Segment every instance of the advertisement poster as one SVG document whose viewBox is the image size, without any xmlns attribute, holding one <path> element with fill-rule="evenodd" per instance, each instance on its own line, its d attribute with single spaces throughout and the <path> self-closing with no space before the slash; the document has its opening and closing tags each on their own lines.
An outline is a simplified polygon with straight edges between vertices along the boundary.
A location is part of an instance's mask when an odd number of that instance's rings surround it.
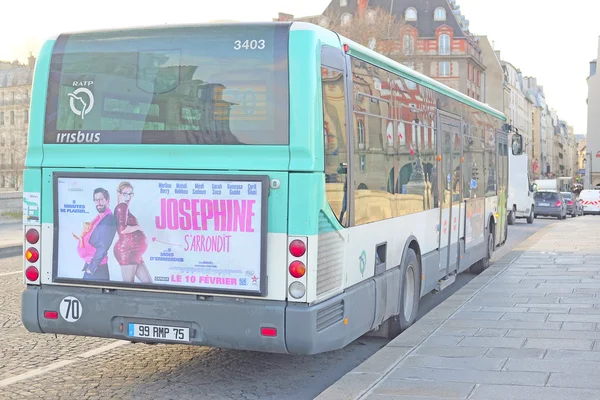
<svg viewBox="0 0 600 400">
<path fill-rule="evenodd" d="M 484 211 L 485 199 L 483 198 L 479 199 L 468 200 L 466 204 L 466 220 L 465 243 L 465 249 L 471 248 L 485 241 L 484 232 L 485 228 L 484 221 Z"/>
<path fill-rule="evenodd" d="M 190 289 L 261 293 L 261 260 L 267 255 L 262 254 L 263 202 L 264 181 L 259 178 L 251 181 L 236 176 L 228 180 L 192 180 L 188 178 L 146 179 L 91 178 L 87 177 L 60 177 L 56 179 L 56 211 L 58 228 L 56 270 L 56 278 L 112 282 L 149 286 L 155 285 L 184 287 Z"/>
</svg>

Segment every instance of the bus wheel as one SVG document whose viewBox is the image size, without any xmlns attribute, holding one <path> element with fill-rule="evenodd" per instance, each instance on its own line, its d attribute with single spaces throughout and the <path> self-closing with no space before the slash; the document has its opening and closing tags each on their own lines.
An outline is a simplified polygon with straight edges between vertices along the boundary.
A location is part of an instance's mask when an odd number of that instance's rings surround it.
<svg viewBox="0 0 600 400">
<path fill-rule="evenodd" d="M 486 255 L 480 260 L 472 266 L 470 268 L 471 273 L 478 274 L 482 272 L 488 268 L 491 260 L 495 245 L 495 241 L 493 232 L 494 228 L 494 224 L 490 224 L 490 230 L 487 236 L 487 244 Z"/>
<path fill-rule="evenodd" d="M 400 312 L 398 318 L 398 323 L 401 332 L 408 328 L 415 322 L 417 317 L 420 297 L 421 279 L 421 268 L 416 253 L 413 249 L 409 248 L 405 261 L 401 268 L 401 276 L 402 278 L 400 292 Z"/>
</svg>

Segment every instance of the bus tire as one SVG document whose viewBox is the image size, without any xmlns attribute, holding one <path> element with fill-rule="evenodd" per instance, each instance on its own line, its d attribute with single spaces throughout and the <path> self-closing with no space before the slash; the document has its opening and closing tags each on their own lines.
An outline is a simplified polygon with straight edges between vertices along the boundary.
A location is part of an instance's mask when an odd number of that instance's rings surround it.
<svg viewBox="0 0 600 400">
<path fill-rule="evenodd" d="M 471 273 L 478 274 L 482 272 L 488 268 L 492 257 L 495 245 L 494 230 L 494 225 L 490 223 L 490 229 L 487 236 L 486 240 L 487 244 L 486 255 L 480 260 L 472 266 L 470 268 Z"/>
<path fill-rule="evenodd" d="M 401 332 L 409 328 L 417 319 L 419 305 L 421 284 L 421 266 L 416 253 L 412 248 L 408 248 L 406 257 L 401 269 L 400 304 L 400 311 L 397 319 L 398 323 L 398 327 Z"/>
</svg>

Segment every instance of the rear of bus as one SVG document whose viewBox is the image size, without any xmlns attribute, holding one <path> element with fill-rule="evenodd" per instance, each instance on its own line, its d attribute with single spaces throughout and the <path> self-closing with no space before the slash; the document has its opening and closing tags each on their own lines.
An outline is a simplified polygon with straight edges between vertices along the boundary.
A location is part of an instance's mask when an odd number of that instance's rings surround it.
<svg viewBox="0 0 600 400">
<path fill-rule="evenodd" d="M 339 310 L 326 302 L 309 307 L 316 297 L 317 238 L 320 208 L 328 208 L 324 196 L 322 106 L 315 100 L 320 78 L 314 33 L 290 30 L 291 24 L 256 24 L 252 25 L 215 25 L 97 32 L 62 35 L 44 45 L 36 66 L 25 177 L 25 284 L 22 300 L 24 326 L 30 331 L 115 338 L 134 341 L 190 344 L 284 353 L 313 353 L 341 347 L 358 335 L 345 332 Z M 327 330 L 316 327 L 325 317 Z M 333 289 L 342 285 L 338 274 Z"/>
</svg>

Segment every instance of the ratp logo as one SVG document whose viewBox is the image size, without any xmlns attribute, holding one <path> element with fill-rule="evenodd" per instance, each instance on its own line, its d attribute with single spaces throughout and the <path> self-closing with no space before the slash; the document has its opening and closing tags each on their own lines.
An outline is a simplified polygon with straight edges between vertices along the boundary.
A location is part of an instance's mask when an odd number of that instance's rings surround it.
<svg viewBox="0 0 600 400">
<path fill-rule="evenodd" d="M 80 87 L 73 92 L 68 94 L 70 102 L 70 107 L 73 113 L 80 116 L 83 120 L 85 115 L 89 113 L 92 109 L 94 105 L 94 95 L 90 90 L 86 88 Z"/>
<path fill-rule="evenodd" d="M 361 273 L 362 276 L 364 276 L 364 273 L 366 269 L 367 256 L 365 251 L 363 250 L 359 258 L 359 269 Z"/>
</svg>

